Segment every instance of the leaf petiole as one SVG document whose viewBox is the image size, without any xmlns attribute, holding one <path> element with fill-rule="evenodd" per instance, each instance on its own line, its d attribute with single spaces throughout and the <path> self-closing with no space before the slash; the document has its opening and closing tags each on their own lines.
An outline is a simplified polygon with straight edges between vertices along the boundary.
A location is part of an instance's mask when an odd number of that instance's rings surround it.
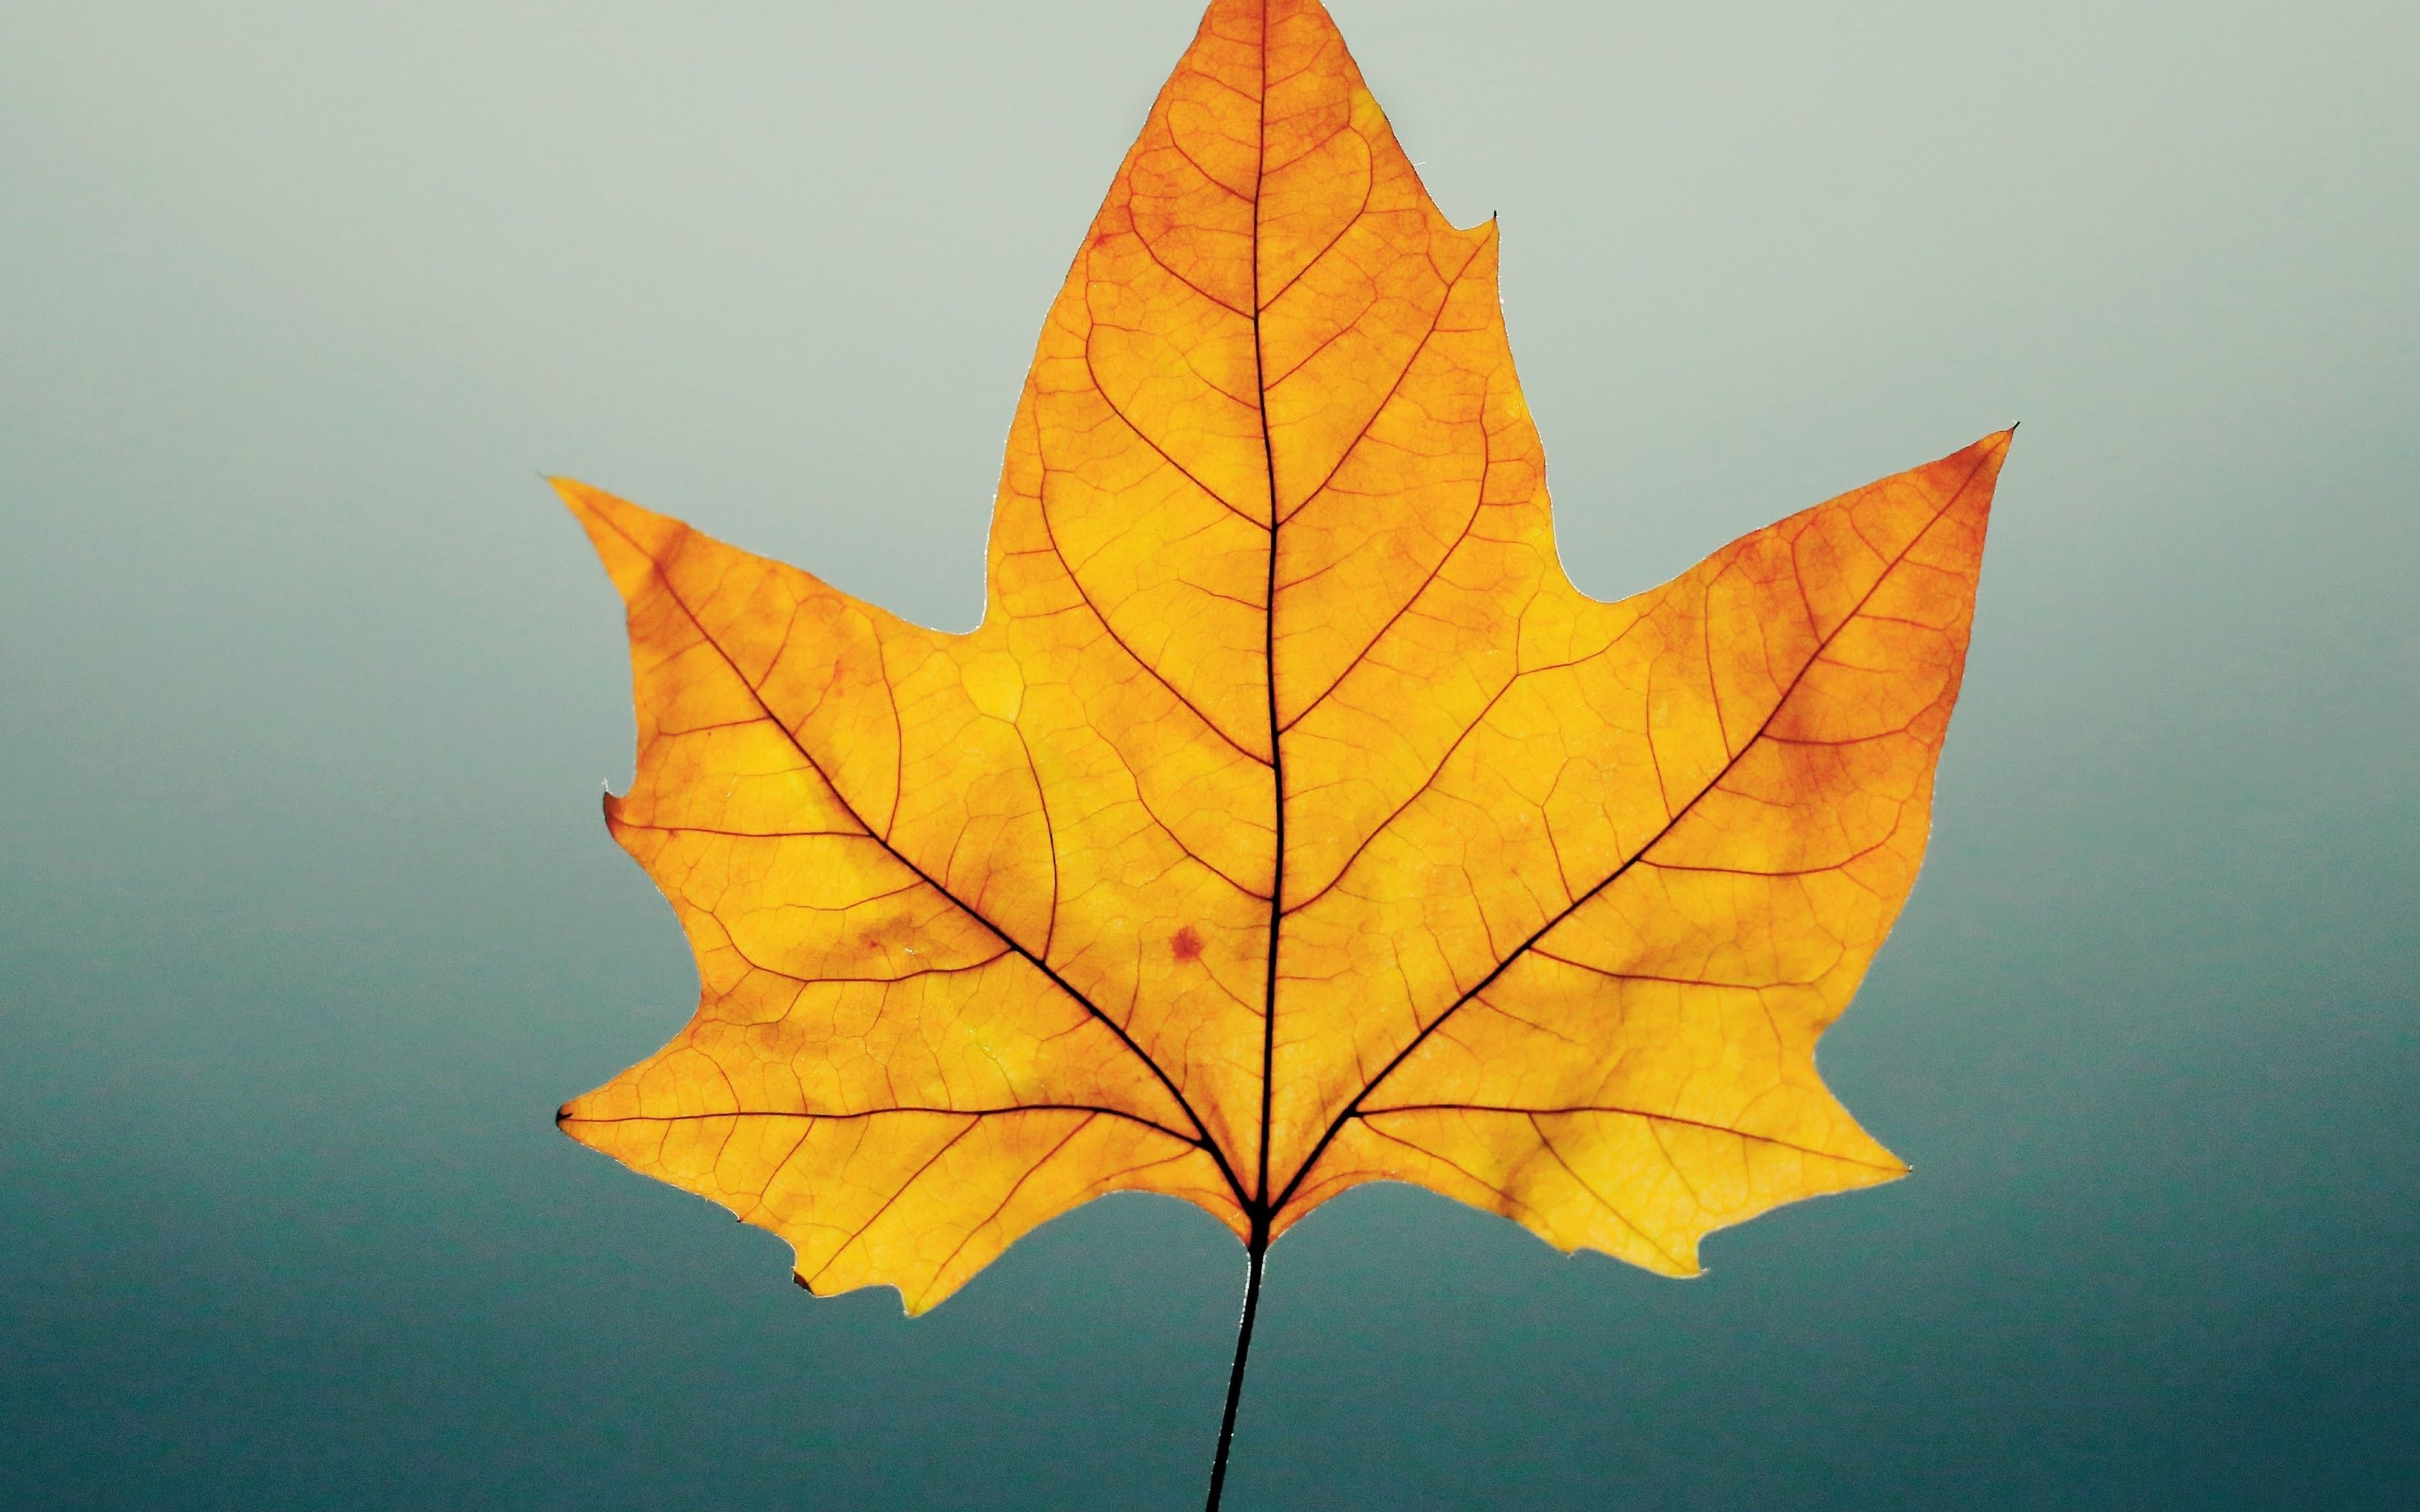
<svg viewBox="0 0 2420 1512">
<path fill-rule="evenodd" d="M 1218 1512 L 1262 1287 L 1268 1239 L 1265 1224 L 1255 1224 L 1256 1230 L 1248 1246 L 1248 1281 L 1220 1427 L 1209 1484 L 1205 1512 Z"/>
</svg>

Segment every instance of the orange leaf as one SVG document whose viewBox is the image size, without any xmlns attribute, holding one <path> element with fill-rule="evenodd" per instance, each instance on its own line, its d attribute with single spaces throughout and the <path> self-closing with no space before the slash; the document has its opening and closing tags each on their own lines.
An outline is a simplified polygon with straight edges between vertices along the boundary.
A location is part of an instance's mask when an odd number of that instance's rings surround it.
<svg viewBox="0 0 2420 1512">
<path fill-rule="evenodd" d="M 1826 1092 L 1812 1060 L 1912 887 L 1926 836 L 1933 768 L 1958 688 L 2002 435 L 1751 533 L 1666 586 L 1611 605 L 1580 594 L 1557 564 L 1540 446 L 1515 378 L 1497 302 L 1496 226 L 1456 230 L 1438 214 L 1315 0 L 1218 0 L 1121 169 L 1048 317 L 1013 427 L 991 536 L 987 614 L 971 635 L 939 634 L 578 483 L 559 484 L 628 604 L 641 741 L 636 777 L 608 823 L 669 896 L 694 945 L 705 987 L 695 1019 L 659 1055 L 563 1108 L 570 1134 L 784 1236 L 816 1292 L 890 1284 L 922 1312 L 1037 1224 L 1103 1193 L 1132 1188 L 1182 1196 L 1227 1223 L 1258 1255 L 1309 1209 L 1359 1181 L 1407 1180 L 1516 1219 L 1564 1250 L 1589 1246 L 1668 1274 L 1695 1272 L 1700 1237 L 1786 1201 L 1890 1180 L 1904 1170 Z"/>
</svg>

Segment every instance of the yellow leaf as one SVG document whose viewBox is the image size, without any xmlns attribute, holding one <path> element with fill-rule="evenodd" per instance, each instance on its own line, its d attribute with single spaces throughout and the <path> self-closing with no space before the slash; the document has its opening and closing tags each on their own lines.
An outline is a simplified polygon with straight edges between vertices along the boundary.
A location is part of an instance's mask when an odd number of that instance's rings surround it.
<svg viewBox="0 0 2420 1512">
<path fill-rule="evenodd" d="M 1823 1088 L 1812 1057 L 1909 893 L 1925 842 L 1934 765 L 1958 688 L 2002 435 L 1749 534 L 1667 586 L 1609 605 L 1576 592 L 1557 563 L 1540 445 L 1518 388 L 1497 303 L 1496 226 L 1455 230 L 1432 205 L 1327 18 L 1312 0 L 1218 0 L 1150 115 L 1050 311 L 1014 424 L 991 534 L 987 613 L 971 635 L 939 634 L 581 484 L 559 485 L 628 602 L 641 739 L 636 776 L 608 823 L 669 897 L 694 946 L 704 988 L 696 1017 L 658 1055 L 562 1109 L 570 1134 L 784 1236 L 815 1292 L 889 1284 L 922 1312 L 1036 1225 L 1105 1192 L 1147 1189 L 1196 1202 L 1260 1253 L 1307 1211 L 1357 1182 L 1407 1180 L 1516 1219 L 1559 1248 L 1590 1247 L 1668 1274 L 1694 1273 L 1701 1236 L 1786 1201 L 1890 1180 L 1904 1170 Z"/>
</svg>

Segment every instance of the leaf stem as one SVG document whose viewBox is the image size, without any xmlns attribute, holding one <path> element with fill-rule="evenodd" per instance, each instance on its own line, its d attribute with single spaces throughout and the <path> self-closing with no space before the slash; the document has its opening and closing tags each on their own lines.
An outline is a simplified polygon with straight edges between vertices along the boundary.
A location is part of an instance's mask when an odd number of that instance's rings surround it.
<svg viewBox="0 0 2420 1512">
<path fill-rule="evenodd" d="M 1256 1232 L 1248 1246 L 1249 1264 L 1248 1281 L 1219 1433 L 1210 1476 L 1205 1512 L 1218 1512 L 1219 1508 L 1261 1291 L 1268 1240 L 1264 1227 L 1256 1224 Z"/>
</svg>

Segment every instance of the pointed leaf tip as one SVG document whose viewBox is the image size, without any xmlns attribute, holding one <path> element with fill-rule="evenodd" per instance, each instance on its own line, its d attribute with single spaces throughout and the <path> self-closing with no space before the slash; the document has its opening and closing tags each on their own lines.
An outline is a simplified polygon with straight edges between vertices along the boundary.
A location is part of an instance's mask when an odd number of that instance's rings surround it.
<svg viewBox="0 0 2420 1512">
<path fill-rule="evenodd" d="M 549 479 L 563 502 L 582 528 L 619 593 L 627 601 L 634 597 L 659 564 L 690 532 L 686 525 L 566 476 Z"/>
</svg>

